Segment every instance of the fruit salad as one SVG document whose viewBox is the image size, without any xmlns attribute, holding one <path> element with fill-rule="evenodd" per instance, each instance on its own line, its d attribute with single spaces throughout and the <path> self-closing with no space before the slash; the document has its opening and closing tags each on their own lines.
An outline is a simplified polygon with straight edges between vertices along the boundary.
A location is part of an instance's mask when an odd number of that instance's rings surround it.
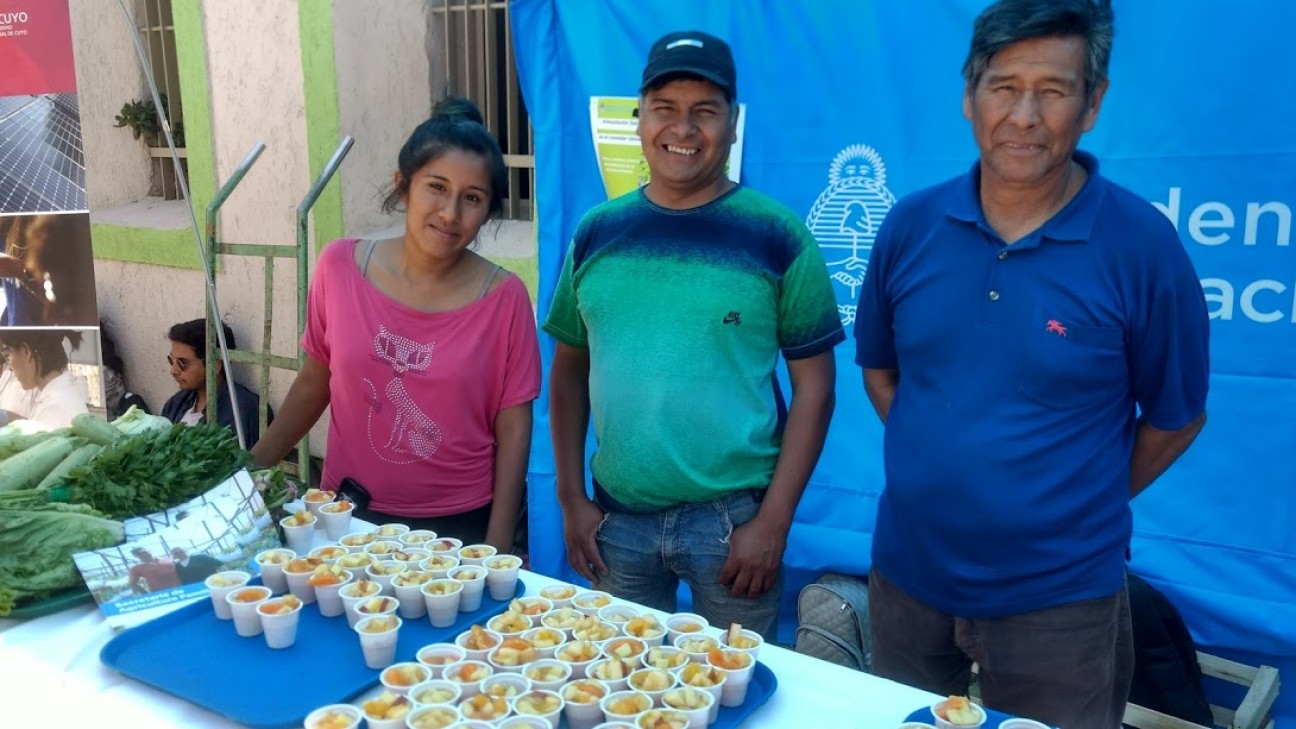
<svg viewBox="0 0 1296 729">
<path fill-rule="evenodd" d="M 246 603 L 253 603 L 261 601 L 269 597 L 270 593 L 269 589 L 257 586 L 239 590 L 231 594 L 228 599 L 233 602 Z"/>
<path fill-rule="evenodd" d="M 324 587 L 337 585 L 342 583 L 347 577 L 348 573 L 341 567 L 335 564 L 321 564 L 313 571 L 307 581 L 311 586 L 318 587 Z"/>
<path fill-rule="evenodd" d="M 665 630 L 653 615 L 644 615 L 634 618 L 625 623 L 624 629 L 627 634 L 640 638 L 647 639 L 651 639 L 659 637 L 665 634 Z"/>
<path fill-rule="evenodd" d="M 605 650 L 609 656 L 614 656 L 626 659 L 630 659 L 640 655 L 645 651 L 646 647 L 642 641 L 632 638 L 621 638 L 608 643 Z"/>
<path fill-rule="evenodd" d="M 686 686 L 700 688 L 707 688 L 716 686 L 725 680 L 725 675 L 716 669 L 701 663 L 690 663 L 679 674 L 680 682 Z"/>
<path fill-rule="evenodd" d="M 490 654 L 491 659 L 497 664 L 503 666 L 514 667 L 537 661 L 540 657 L 539 651 L 528 641 L 520 638 L 513 637 L 504 640 L 499 647 Z"/>
<path fill-rule="evenodd" d="M 716 648 L 708 651 L 707 656 L 708 662 L 714 667 L 726 670 L 740 670 L 751 665 L 752 660 L 750 655 L 743 652 Z"/>
<path fill-rule="evenodd" d="M 528 667 L 524 672 L 525 677 L 534 682 L 546 683 L 563 680 L 570 675 L 570 669 L 564 667 L 560 665 L 546 664 Z"/>
<path fill-rule="evenodd" d="M 386 538 L 397 537 L 410 531 L 409 527 L 402 524 L 389 524 L 379 527 L 376 531 L 377 536 Z"/>
<path fill-rule="evenodd" d="M 637 718 L 637 726 L 641 729 L 687 729 L 689 725 L 689 718 L 683 712 L 671 709 L 654 709 Z"/>
<path fill-rule="evenodd" d="M 522 613 L 516 612 L 509 610 L 491 619 L 487 625 L 490 629 L 502 634 L 513 634 L 520 633 L 532 627 L 530 619 Z"/>
<path fill-rule="evenodd" d="M 470 684 L 479 682 L 489 677 L 492 673 L 492 669 L 486 664 L 476 661 L 464 661 L 459 664 L 457 669 L 453 671 L 448 671 L 443 675 L 446 680 L 458 683 Z"/>
<path fill-rule="evenodd" d="M 503 699 L 482 694 L 478 694 L 460 703 L 460 711 L 466 719 L 491 721 L 504 717 L 509 713 L 508 703 Z"/>
<path fill-rule="evenodd" d="M 385 614 L 396 610 L 399 604 L 395 598 L 384 596 L 379 596 L 357 603 L 355 607 L 356 612 L 362 614 Z"/>
<path fill-rule="evenodd" d="M 678 649 L 670 649 L 662 647 L 649 648 L 644 660 L 646 666 L 663 670 L 669 670 L 678 668 L 688 662 L 688 655 Z"/>
<path fill-rule="evenodd" d="M 561 630 L 573 629 L 577 623 L 586 617 L 583 613 L 572 608 L 558 608 L 546 614 L 541 617 L 541 622 L 543 626 Z"/>
<path fill-rule="evenodd" d="M 281 522 L 282 526 L 293 527 L 302 527 L 312 524 L 316 521 L 316 517 L 307 511 L 299 511 L 284 518 Z"/>
<path fill-rule="evenodd" d="M 279 599 L 267 601 L 258 606 L 258 612 L 268 616 L 285 615 L 301 608 L 303 603 L 293 595 L 286 595 Z"/>
<path fill-rule="evenodd" d="M 454 700 L 457 696 L 457 692 L 445 686 L 432 685 L 418 691 L 413 696 L 414 700 L 421 704 L 447 704 Z"/>
<path fill-rule="evenodd" d="M 336 492 L 310 488 L 304 495 L 303 500 L 312 503 L 322 503 L 332 501 L 336 496 Z"/>
<path fill-rule="evenodd" d="M 564 644 L 557 649 L 556 658 L 567 662 L 580 663 L 593 660 L 599 656 L 599 647 L 594 643 L 587 640 L 578 640 Z"/>
<path fill-rule="evenodd" d="M 343 589 L 343 594 L 347 597 L 357 598 L 374 596 L 380 593 L 382 588 L 377 582 L 367 579 L 362 579 L 353 583 L 346 585 Z"/>
<path fill-rule="evenodd" d="M 414 570 L 395 575 L 392 579 L 393 586 L 411 587 L 420 586 L 433 580 L 432 573 L 419 570 Z"/>
<path fill-rule="evenodd" d="M 294 553 L 288 550 L 272 550 L 264 552 L 257 556 L 257 561 L 261 564 L 284 564 L 295 557 Z"/>
<path fill-rule="evenodd" d="M 631 687 L 648 693 L 663 691 L 670 688 L 675 682 L 674 678 L 668 672 L 653 668 L 645 668 L 631 674 L 629 683 Z"/>
<path fill-rule="evenodd" d="M 959 725 L 978 725 L 981 721 L 981 711 L 964 696 L 951 696 L 945 701 L 936 707 L 935 712 L 940 718 L 952 724 Z"/>
<path fill-rule="evenodd" d="M 521 567 L 522 562 L 520 558 L 512 555 L 505 555 L 488 559 L 484 564 L 488 569 L 499 570 L 509 570 Z"/>
<path fill-rule="evenodd" d="M 394 694 L 385 689 L 382 694 L 375 698 L 363 702 L 362 708 L 367 719 L 384 720 L 398 719 L 407 716 L 413 708 L 411 701 L 405 697 Z"/>
<path fill-rule="evenodd" d="M 288 561 L 283 568 L 284 572 L 289 573 L 304 574 L 314 572 L 315 568 L 323 564 L 323 561 L 317 558 L 309 557 L 305 558 L 295 558 Z"/>
<path fill-rule="evenodd" d="M 383 633 L 395 629 L 399 626 L 399 622 L 397 618 L 388 616 L 383 616 L 370 619 L 357 625 L 357 629 L 362 632 L 374 634 L 379 633 Z"/>
<path fill-rule="evenodd" d="M 371 543 L 377 540 L 378 535 L 371 533 L 346 534 L 339 542 L 341 545 L 349 547 L 362 547 Z"/>
<path fill-rule="evenodd" d="M 462 642 L 463 647 L 472 650 L 488 650 L 495 647 L 499 641 L 495 636 L 485 630 L 479 625 L 473 624 L 470 629 L 467 636 Z"/>
<path fill-rule="evenodd" d="M 515 710 L 520 714 L 543 716 L 557 711 L 561 708 L 562 700 L 557 694 L 546 691 L 533 691 L 517 698 L 514 704 Z"/>
<path fill-rule="evenodd" d="M 346 711 L 338 710 L 330 710 L 314 718 L 309 725 L 309 729 L 349 729 L 358 725 L 358 720 L 355 715 Z"/>
<path fill-rule="evenodd" d="M 430 679 L 430 670 L 421 664 L 405 662 L 391 666 L 384 670 L 381 675 L 383 681 L 392 686 L 407 688 Z"/>
<path fill-rule="evenodd" d="M 493 556 L 497 551 L 495 548 L 488 545 L 472 545 L 463 547 L 459 551 L 460 558 L 473 559 L 483 559 Z"/>
<path fill-rule="evenodd" d="M 453 708 L 437 706 L 433 706 L 418 710 L 410 715 L 407 719 L 408 726 L 414 729 L 444 729 L 461 721 L 458 711 Z"/>
<path fill-rule="evenodd" d="M 552 601 L 557 600 L 570 600 L 577 593 L 577 589 L 573 586 L 569 585 L 560 585 L 543 588 L 540 592 L 540 596 Z"/>
<path fill-rule="evenodd" d="M 691 711 L 700 709 L 709 705 L 710 694 L 691 687 L 686 687 L 668 691 L 663 697 L 663 703 L 668 707 L 682 711 Z"/>
<path fill-rule="evenodd" d="M 483 579 L 486 576 L 484 571 L 471 566 L 457 569 L 449 575 L 451 578 L 462 581 L 471 581 Z"/>
<path fill-rule="evenodd" d="M 374 563 L 374 559 L 372 555 L 364 552 L 357 552 L 355 553 L 350 553 L 338 558 L 336 564 L 344 568 L 351 569 L 363 569 Z"/>
<path fill-rule="evenodd" d="M 339 514 L 349 512 L 354 508 L 351 502 L 343 500 L 323 505 L 320 508 L 321 513 Z"/>
<path fill-rule="evenodd" d="M 608 640 L 618 635 L 618 630 L 612 625 L 593 617 L 584 617 L 573 626 L 573 637 L 580 640 L 588 640 L 598 642 Z"/>
<path fill-rule="evenodd" d="M 581 608 L 590 609 L 597 609 L 605 607 L 611 603 L 610 598 L 604 594 L 594 593 L 587 593 L 573 597 L 573 604 Z"/>
<path fill-rule="evenodd" d="M 603 683 L 596 680 L 578 680 L 563 686 L 562 695 L 567 702 L 577 704 L 595 704 L 607 695 L 607 690 Z"/>
<path fill-rule="evenodd" d="M 651 699 L 645 694 L 627 692 L 610 700 L 605 706 L 607 712 L 616 715 L 630 717 L 650 709 L 652 705 Z"/>
</svg>

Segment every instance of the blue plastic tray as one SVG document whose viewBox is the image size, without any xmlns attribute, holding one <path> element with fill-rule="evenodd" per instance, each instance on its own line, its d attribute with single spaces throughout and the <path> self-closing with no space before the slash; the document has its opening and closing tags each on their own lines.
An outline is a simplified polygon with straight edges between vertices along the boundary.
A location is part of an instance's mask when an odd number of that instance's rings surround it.
<svg viewBox="0 0 1296 729">
<path fill-rule="evenodd" d="M 983 707 L 987 717 L 982 729 L 996 729 L 1001 722 L 1015 717 Z M 907 717 L 906 721 L 912 721 L 925 722 L 930 724 L 934 724 L 935 718 L 929 706 L 916 711 Z"/>
<path fill-rule="evenodd" d="M 322 618 L 315 603 L 302 608 L 296 643 L 287 649 L 271 650 L 261 635 L 248 638 L 237 637 L 232 622 L 216 619 L 210 600 L 203 600 L 114 636 L 100 653 L 101 662 L 122 674 L 245 725 L 265 728 L 300 727 L 309 712 L 323 705 L 344 702 L 379 683 L 380 670 L 366 668 L 357 635 L 348 625 L 345 617 Z M 494 601 L 485 589 L 479 610 L 461 614 L 453 627 L 433 628 L 427 618 L 405 621 L 399 634 L 396 661 L 413 661 L 418 650 L 431 643 L 452 641 L 458 633 L 505 610 L 508 601 Z M 516 595 L 525 594 L 525 585 L 519 580 Z"/>
</svg>

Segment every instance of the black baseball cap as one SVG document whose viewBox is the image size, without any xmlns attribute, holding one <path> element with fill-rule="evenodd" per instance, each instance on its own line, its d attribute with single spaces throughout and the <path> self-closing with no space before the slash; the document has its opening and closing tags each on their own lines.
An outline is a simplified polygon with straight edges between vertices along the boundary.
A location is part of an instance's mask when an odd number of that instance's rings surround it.
<svg viewBox="0 0 1296 729">
<path fill-rule="evenodd" d="M 650 50 L 641 83 L 641 93 L 662 77 L 674 74 L 691 74 L 706 79 L 721 88 L 731 103 L 736 97 L 736 71 L 731 49 L 725 41 L 701 31 L 680 31 L 667 34 L 655 42 Z"/>
</svg>

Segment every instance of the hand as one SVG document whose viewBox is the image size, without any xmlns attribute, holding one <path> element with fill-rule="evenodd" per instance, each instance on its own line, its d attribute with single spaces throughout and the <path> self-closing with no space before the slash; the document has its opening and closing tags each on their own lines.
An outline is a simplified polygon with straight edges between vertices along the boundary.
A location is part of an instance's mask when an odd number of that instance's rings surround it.
<svg viewBox="0 0 1296 729">
<path fill-rule="evenodd" d="M 562 507 L 564 539 L 570 566 L 580 575 L 593 583 L 598 583 L 600 575 L 608 575 L 608 570 L 601 557 L 597 542 L 597 532 L 605 513 L 594 502 L 587 498 L 582 498 Z"/>
<path fill-rule="evenodd" d="M 732 595 L 742 598 L 755 598 L 765 593 L 774 586 L 786 544 L 787 528 L 771 523 L 759 516 L 733 530 L 730 537 L 729 555 L 720 573 L 718 583 L 729 588 Z"/>
</svg>

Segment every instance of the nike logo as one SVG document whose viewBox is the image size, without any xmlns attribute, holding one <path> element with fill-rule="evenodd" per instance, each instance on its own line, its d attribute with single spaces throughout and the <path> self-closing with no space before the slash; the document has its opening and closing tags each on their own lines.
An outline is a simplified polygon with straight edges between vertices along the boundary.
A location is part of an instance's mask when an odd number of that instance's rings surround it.
<svg viewBox="0 0 1296 729">
<path fill-rule="evenodd" d="M 722 324 L 730 324 L 741 325 L 741 316 L 740 312 L 734 311 L 730 311 L 724 318 Z"/>
</svg>

